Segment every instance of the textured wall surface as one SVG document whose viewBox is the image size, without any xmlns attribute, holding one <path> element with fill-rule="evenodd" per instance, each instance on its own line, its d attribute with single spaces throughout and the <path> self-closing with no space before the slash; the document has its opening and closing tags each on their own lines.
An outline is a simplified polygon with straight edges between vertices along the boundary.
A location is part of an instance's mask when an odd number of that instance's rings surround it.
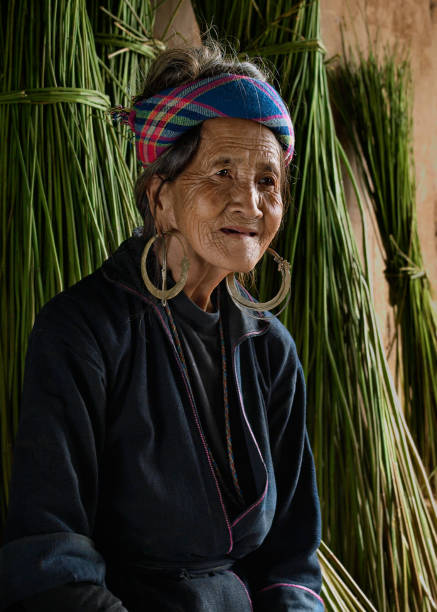
<svg viewBox="0 0 437 612">
<path fill-rule="evenodd" d="M 409 51 L 412 65 L 414 92 L 413 120 L 414 124 L 414 152 L 416 172 L 416 195 L 418 228 L 425 268 L 432 285 L 434 301 L 437 301 L 437 3 L 425 0 L 331 0 L 322 0 L 322 39 L 330 57 L 341 53 L 340 23 L 344 22 L 346 43 L 355 46 L 356 40 L 364 51 L 368 47 L 368 33 L 372 40 L 378 39 L 380 46 L 398 44 L 400 49 Z M 377 314 L 386 346 L 391 335 L 392 320 L 388 302 L 388 292 L 383 274 L 384 264 L 376 233 L 372 230 L 372 220 L 367 216 L 369 252 L 371 256 L 374 295 Z M 350 210 L 359 244 L 360 221 L 357 209 L 352 196 Z"/>
<path fill-rule="evenodd" d="M 158 5 L 154 33 L 157 38 L 161 38 L 164 31 L 168 29 L 165 38 L 168 47 L 174 47 L 187 45 L 191 45 L 195 46 L 200 44 L 200 36 L 199 31 L 190 0 L 182 0 L 179 6 L 179 0 L 166 0 Z"/>
</svg>

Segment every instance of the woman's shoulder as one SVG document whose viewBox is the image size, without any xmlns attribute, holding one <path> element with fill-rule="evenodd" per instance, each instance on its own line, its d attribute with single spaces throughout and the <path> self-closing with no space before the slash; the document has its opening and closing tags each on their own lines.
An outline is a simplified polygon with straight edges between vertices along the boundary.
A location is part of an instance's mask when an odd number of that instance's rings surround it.
<svg viewBox="0 0 437 612">
<path fill-rule="evenodd" d="M 76 348 L 81 346 L 99 353 L 107 348 L 118 350 L 122 346 L 128 346 L 132 335 L 134 326 L 142 324 L 144 312 L 148 307 L 146 301 L 137 298 L 141 294 L 126 290 L 131 281 L 129 274 L 133 277 L 136 273 L 136 263 L 126 251 L 126 240 L 98 269 L 51 298 L 41 309 L 36 317 L 30 340 L 44 337 L 47 341 L 56 342 Z"/>
<path fill-rule="evenodd" d="M 285 325 L 276 318 L 269 318 L 268 323 L 263 334 L 256 335 L 253 339 L 252 345 L 258 356 L 261 369 L 264 373 L 268 373 L 268 377 L 272 383 L 279 378 L 285 377 L 293 378 L 297 371 L 301 369 L 301 365 L 295 341 L 292 335 Z"/>
<path fill-rule="evenodd" d="M 102 281 L 100 272 L 96 271 L 52 297 L 41 309 L 37 315 L 29 338 L 28 353 L 34 359 L 40 355 L 58 355 L 61 364 L 64 355 L 70 360 L 74 359 L 94 364 L 97 368 L 102 369 L 102 358 L 108 344 L 104 340 L 110 327 L 107 322 L 112 318 L 109 310 L 111 301 L 108 295 L 104 293 L 104 285 Z"/>
<path fill-rule="evenodd" d="M 35 322 L 38 324 L 50 322 L 52 327 L 57 325 L 65 325 L 66 321 L 94 320 L 108 311 L 112 302 L 111 295 L 113 289 L 107 285 L 103 277 L 101 267 L 99 269 L 87 276 L 55 295 L 44 304 L 38 313 Z"/>
<path fill-rule="evenodd" d="M 298 358 L 296 344 L 294 338 L 288 328 L 277 318 L 274 317 L 269 320 L 269 329 L 266 338 L 273 350 L 271 352 L 279 358 L 281 357 L 286 358 L 294 358 L 297 362 Z"/>
<path fill-rule="evenodd" d="M 278 351 L 281 355 L 285 353 L 297 356 L 296 345 L 293 337 L 289 330 L 278 318 L 268 311 L 262 311 L 261 308 L 256 317 L 257 322 L 253 324 L 254 318 L 247 312 L 239 315 L 243 320 L 243 326 L 250 331 L 255 331 L 257 336 L 261 330 L 260 338 L 263 338 L 263 344 L 267 345 L 274 350 Z M 250 300 L 256 305 L 258 302 L 241 283 L 236 283 L 238 289 L 243 297 Z M 233 314 L 238 310 L 232 310 Z"/>
<path fill-rule="evenodd" d="M 118 318 L 126 316 L 125 308 L 129 309 L 129 299 L 133 293 L 125 290 L 131 285 L 135 290 L 135 282 L 138 282 L 138 275 L 139 263 L 135 259 L 132 249 L 132 243 L 136 240 L 131 238 L 126 240 L 94 271 L 54 296 L 42 307 L 38 314 L 37 319 L 64 322 L 66 318 L 77 320 L 83 319 L 94 323 L 103 318 Z M 138 307 L 138 300 L 133 300 Z"/>
</svg>

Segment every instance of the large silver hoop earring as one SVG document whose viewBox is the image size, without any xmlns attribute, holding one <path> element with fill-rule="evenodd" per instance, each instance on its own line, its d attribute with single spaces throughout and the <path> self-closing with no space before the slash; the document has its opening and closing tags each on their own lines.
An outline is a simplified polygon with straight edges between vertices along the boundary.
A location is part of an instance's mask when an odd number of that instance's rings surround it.
<svg viewBox="0 0 437 612">
<path fill-rule="evenodd" d="M 276 296 L 272 299 L 266 302 L 257 302 L 244 298 L 236 285 L 234 273 L 228 274 L 226 278 L 226 287 L 231 298 L 238 308 L 253 318 L 261 319 L 272 318 L 284 310 L 287 305 L 290 298 L 291 279 L 290 264 L 271 248 L 268 248 L 266 252 L 270 253 L 274 258 L 278 265 L 278 270 L 281 272 L 282 278 L 281 286 Z M 255 311 L 259 312 L 266 311 L 270 311 L 281 304 L 285 299 L 286 302 L 279 311 L 271 317 L 261 316 L 255 316 L 251 314 Z"/>
<path fill-rule="evenodd" d="M 141 259 L 141 272 L 144 283 L 151 294 L 160 299 L 163 306 L 165 307 L 168 299 L 172 298 L 179 294 L 183 289 L 187 280 L 190 263 L 185 251 L 185 247 L 182 240 L 176 231 L 176 229 L 159 235 L 158 234 L 150 238 L 143 251 Z M 167 260 L 166 237 L 173 235 L 178 239 L 182 246 L 184 253 L 183 259 L 181 261 L 181 276 L 179 281 L 171 288 L 167 290 Z M 160 290 L 151 282 L 147 272 L 147 258 L 150 248 L 157 238 L 163 238 L 163 250 L 161 274 L 162 278 L 162 285 Z"/>
</svg>

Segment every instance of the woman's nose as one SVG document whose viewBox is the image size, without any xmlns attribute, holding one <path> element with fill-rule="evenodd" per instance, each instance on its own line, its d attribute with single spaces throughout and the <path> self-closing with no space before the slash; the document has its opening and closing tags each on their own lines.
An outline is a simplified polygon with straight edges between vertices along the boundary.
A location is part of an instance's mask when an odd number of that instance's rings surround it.
<svg viewBox="0 0 437 612">
<path fill-rule="evenodd" d="M 252 219 L 262 217 L 263 213 L 260 207 L 260 195 L 254 185 L 243 183 L 235 184 L 230 194 L 230 201 L 229 208 L 234 212 L 238 212 Z"/>
</svg>

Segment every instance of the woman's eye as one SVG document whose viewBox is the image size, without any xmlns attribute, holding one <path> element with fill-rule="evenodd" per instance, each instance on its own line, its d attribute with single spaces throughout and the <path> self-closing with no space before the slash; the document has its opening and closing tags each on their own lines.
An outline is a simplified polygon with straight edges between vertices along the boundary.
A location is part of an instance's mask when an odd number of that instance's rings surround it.
<svg viewBox="0 0 437 612">
<path fill-rule="evenodd" d="M 274 178 L 270 176 L 265 176 L 267 177 L 263 177 L 260 179 L 260 183 L 261 183 L 268 186 L 275 186 L 276 182 Z"/>
<path fill-rule="evenodd" d="M 221 176 L 229 176 L 230 174 L 230 170 L 225 168 L 226 169 L 222 169 L 217 172 L 216 175 Z"/>
</svg>

